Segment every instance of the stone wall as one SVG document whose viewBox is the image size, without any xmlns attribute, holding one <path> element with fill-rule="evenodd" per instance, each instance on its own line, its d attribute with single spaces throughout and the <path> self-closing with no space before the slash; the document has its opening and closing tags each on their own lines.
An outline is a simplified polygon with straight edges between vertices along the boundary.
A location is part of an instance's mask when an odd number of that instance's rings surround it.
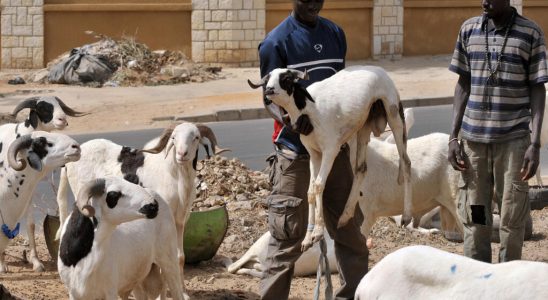
<svg viewBox="0 0 548 300">
<path fill-rule="evenodd" d="M 258 45 L 265 35 L 265 0 L 193 0 L 192 25 L 192 58 L 195 62 L 210 63 L 218 63 L 227 66 L 236 66 L 249 67 L 258 65 Z"/>
<path fill-rule="evenodd" d="M 373 58 L 401 58 L 403 50 L 403 10 L 402 0 L 374 0 L 373 17 Z"/>
<path fill-rule="evenodd" d="M 1 19 L 1 68 L 20 69 L 43 68 L 43 41 L 44 35 L 43 0 L 1 0 L 0 5 L 2 6 Z"/>
</svg>

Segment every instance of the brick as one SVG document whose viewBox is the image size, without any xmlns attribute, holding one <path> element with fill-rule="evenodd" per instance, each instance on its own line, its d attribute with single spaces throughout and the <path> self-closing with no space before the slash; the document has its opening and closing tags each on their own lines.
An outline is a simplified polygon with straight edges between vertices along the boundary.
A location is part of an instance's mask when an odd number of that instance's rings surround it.
<svg viewBox="0 0 548 300">
<path fill-rule="evenodd" d="M 13 6 L 21 6 L 22 4 L 22 0 L 11 0 L 10 5 Z"/>
<path fill-rule="evenodd" d="M 245 21 L 250 20 L 250 11 L 248 10 L 239 10 L 238 13 L 238 20 Z"/>
<path fill-rule="evenodd" d="M 217 50 L 221 50 L 222 48 L 222 50 L 226 49 L 226 42 L 224 41 L 217 41 L 213 42 L 213 48 Z"/>
<path fill-rule="evenodd" d="M 221 29 L 221 22 L 205 22 L 204 27 L 204 29 L 209 30 L 216 30 Z"/>
<path fill-rule="evenodd" d="M 20 47 L 16 48 L 12 48 L 12 58 L 16 59 L 19 58 L 24 58 L 28 57 L 28 50 L 27 48 L 23 48 Z"/>
<path fill-rule="evenodd" d="M 389 34 L 398 34 L 399 32 L 399 26 L 390 26 L 389 32 L 391 33 Z"/>
<path fill-rule="evenodd" d="M 229 41 L 232 40 L 232 30 L 219 30 L 219 40 Z"/>
<path fill-rule="evenodd" d="M 243 9 L 252 9 L 253 7 L 253 0 L 243 0 Z"/>
<path fill-rule="evenodd" d="M 11 25 L 12 16 L 8 15 L 2 15 L 1 20 L 1 35 L 3 36 L 8 35 L 12 35 L 12 23 Z"/>
<path fill-rule="evenodd" d="M 195 62 L 203 62 L 204 60 L 204 42 L 192 42 L 192 60 Z"/>
<path fill-rule="evenodd" d="M 205 11 L 204 12 L 204 21 L 211 21 L 211 11 L 209 10 Z"/>
<path fill-rule="evenodd" d="M 11 49 L 9 48 L 3 48 L 1 52 L 1 67 L 4 68 L 12 68 L 11 63 L 12 58 L 11 53 Z"/>
<path fill-rule="evenodd" d="M 206 41 L 207 39 L 207 31 L 203 30 L 192 30 L 192 41 Z"/>
<path fill-rule="evenodd" d="M 38 48 L 38 47 L 42 48 L 44 46 L 43 39 L 42 37 L 23 37 L 23 46 L 26 47 Z"/>
<path fill-rule="evenodd" d="M 43 36 L 44 34 L 44 16 L 42 15 L 34 15 L 33 18 L 33 35 L 36 36 Z"/>
<path fill-rule="evenodd" d="M 219 9 L 219 0 L 209 0 L 209 7 L 210 11 L 212 9 Z M 202 0 L 204 1 L 206 0 Z"/>
<path fill-rule="evenodd" d="M 34 4 L 34 0 L 22 0 L 22 5 L 26 7 L 32 7 Z"/>
<path fill-rule="evenodd" d="M 243 29 L 253 29 L 257 28 L 257 24 L 256 21 L 244 21 L 243 24 Z"/>
<path fill-rule="evenodd" d="M 264 10 L 266 8 L 265 1 L 266 0 L 254 0 L 254 4 L 253 8 L 256 9 L 260 9 Z"/>
<path fill-rule="evenodd" d="M 43 15 L 43 11 L 41 7 L 29 7 L 28 10 L 28 14 L 31 15 Z"/>
<path fill-rule="evenodd" d="M 209 2 L 206 0 L 192 0 L 192 7 L 193 11 L 200 10 L 205 10 L 209 8 Z"/>
<path fill-rule="evenodd" d="M 205 12 L 202 10 L 196 10 L 198 11 L 193 11 L 191 15 L 191 20 L 192 28 L 195 29 L 203 29 L 204 23 Z"/>
<path fill-rule="evenodd" d="M 251 41 L 240 41 L 239 44 L 239 49 L 248 49 L 252 48 L 252 44 Z"/>
<path fill-rule="evenodd" d="M 226 21 L 226 11 L 222 10 L 216 10 L 212 12 L 211 19 L 213 21 Z"/>
<path fill-rule="evenodd" d="M 216 30 L 210 30 L 208 33 L 208 40 L 211 41 L 217 41 L 218 39 L 218 31 Z"/>
<path fill-rule="evenodd" d="M 250 13 L 249 19 L 255 21 L 257 20 L 257 10 L 250 10 L 249 15 Z"/>
<path fill-rule="evenodd" d="M 20 59 L 15 59 L 15 68 L 20 69 L 32 69 L 32 64 L 33 66 L 32 59 L 33 58 L 18 58 Z"/>
<path fill-rule="evenodd" d="M 239 49 L 241 48 L 240 44 L 243 42 L 233 41 L 226 41 L 226 49 L 234 50 L 235 49 Z"/>
<path fill-rule="evenodd" d="M 205 50 L 204 62 L 217 62 L 218 60 L 218 51 L 216 50 Z"/>
<path fill-rule="evenodd" d="M 13 26 L 12 31 L 13 35 L 24 36 L 31 36 L 33 31 L 32 28 L 32 26 Z"/>
<path fill-rule="evenodd" d="M 244 40 L 249 41 L 254 40 L 254 30 L 250 29 L 249 30 L 245 30 L 245 35 Z"/>
<path fill-rule="evenodd" d="M 237 11 L 232 10 L 228 10 L 226 13 L 226 20 L 229 21 L 237 21 L 238 17 Z"/>
<path fill-rule="evenodd" d="M 237 30 L 242 29 L 242 22 L 234 21 L 230 22 L 226 21 L 228 22 L 222 22 L 221 28 L 224 29 L 232 29 Z"/>
<path fill-rule="evenodd" d="M 15 25 L 22 25 L 22 26 L 26 25 L 30 25 L 27 21 L 27 8 L 25 7 L 18 7 L 17 10 L 16 21 Z"/>
<path fill-rule="evenodd" d="M 254 39 L 257 40 L 262 41 L 264 39 L 265 35 L 265 30 L 263 29 L 256 29 L 254 32 Z"/>
<path fill-rule="evenodd" d="M 2 48 L 13 48 L 21 46 L 20 44 L 19 46 L 19 38 L 15 36 L 2 36 L 1 41 Z"/>
<path fill-rule="evenodd" d="M 43 47 L 39 48 L 34 48 L 32 49 L 33 53 L 32 60 L 32 68 L 38 69 L 36 68 L 42 68 L 44 65 L 44 52 Z"/>
</svg>

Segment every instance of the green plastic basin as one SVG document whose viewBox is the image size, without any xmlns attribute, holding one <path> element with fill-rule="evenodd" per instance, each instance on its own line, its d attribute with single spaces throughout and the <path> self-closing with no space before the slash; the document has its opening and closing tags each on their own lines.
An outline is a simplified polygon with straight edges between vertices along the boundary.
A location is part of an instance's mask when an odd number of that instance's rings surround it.
<svg viewBox="0 0 548 300">
<path fill-rule="evenodd" d="M 224 238 L 228 228 L 228 212 L 225 205 L 205 211 L 201 211 L 191 212 L 189 219 L 186 224 L 183 242 L 183 248 L 185 255 L 185 263 L 194 264 L 202 261 L 211 259 L 216 253 Z"/>
</svg>

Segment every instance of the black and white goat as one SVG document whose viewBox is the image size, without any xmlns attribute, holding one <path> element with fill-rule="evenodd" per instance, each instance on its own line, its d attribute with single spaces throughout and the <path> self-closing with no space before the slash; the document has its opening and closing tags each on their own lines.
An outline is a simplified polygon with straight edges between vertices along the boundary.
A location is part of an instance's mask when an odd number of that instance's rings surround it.
<svg viewBox="0 0 548 300">
<path fill-rule="evenodd" d="M 68 183 L 76 196 L 86 180 L 108 176 L 117 176 L 155 191 L 168 203 L 174 215 L 177 229 L 177 244 L 179 248 L 179 260 L 182 275 L 184 265 L 183 236 L 185 225 L 191 210 L 191 206 L 195 198 L 195 185 L 197 156 L 200 142 L 203 138 L 209 139 L 216 154 L 227 150 L 217 147 L 215 135 L 206 125 L 185 122 L 165 129 L 161 136 L 147 143 L 142 151 L 119 145 L 111 141 L 103 139 L 90 140 L 82 144 L 82 158 L 77 162 L 68 164 L 61 171 L 57 200 L 59 207 L 61 221 L 66 220 L 67 210 L 67 201 Z"/>
<path fill-rule="evenodd" d="M 58 271 L 61 279 L 69 291 L 70 299 L 116 299 L 117 295 L 127 300 L 132 290 L 136 299 L 155 299 L 161 292 L 165 298 L 165 282 L 169 287 L 173 299 L 183 299 L 189 297 L 184 294 L 178 266 L 176 234 L 175 222 L 169 207 L 159 195 L 152 191 L 118 177 L 107 177 L 93 180 L 85 184 L 80 188 L 73 211 L 62 227 L 61 238 L 58 261 Z"/>
<path fill-rule="evenodd" d="M 25 214 L 31 202 L 36 185 L 49 172 L 68 163 L 79 159 L 81 151 L 78 143 L 71 138 L 65 135 L 40 131 L 36 131 L 28 135 L 21 136 L 11 143 L 7 149 L 0 147 L 0 223 L 3 228 L 0 236 L 0 273 L 7 271 L 7 267 L 3 259 L 3 253 L 11 239 L 17 234 L 19 226 L 18 222 Z"/>
<path fill-rule="evenodd" d="M 275 69 L 262 79 L 260 84 L 249 83 L 252 88 L 264 86 L 266 98 L 281 107 L 288 113 L 292 123 L 296 122 L 299 116 L 307 113 L 314 128 L 309 135 L 301 135 L 301 141 L 310 154 L 310 183 L 308 191 L 309 212 L 308 231 L 302 243 L 303 251 L 323 237 L 324 226 L 322 197 L 326 181 L 334 161 L 342 146 L 356 135 L 357 141 L 356 162 L 354 166 L 354 181 L 345 209 L 339 221 L 339 226 L 343 226 L 352 218 L 359 199 L 363 193 L 361 189 L 367 168 L 366 157 L 367 146 L 372 132 L 377 136 L 384 132 L 387 122 L 392 130 L 400 158 L 399 163 L 398 184 L 404 184 L 405 193 L 404 224 L 411 222 L 411 190 L 410 175 L 411 163 L 406 151 L 407 139 L 402 106 L 397 89 L 387 73 L 381 67 L 365 66 L 354 66 L 342 70 L 331 77 L 311 85 L 306 89 L 299 84 L 299 80 L 307 78 L 306 73 L 288 69 Z"/>
<path fill-rule="evenodd" d="M 23 122 L 17 123 L 10 123 L 0 126 L 0 147 L 7 146 L 19 136 L 29 134 L 35 131 L 43 131 L 50 132 L 53 130 L 64 130 L 68 125 L 67 117 L 79 117 L 87 114 L 74 110 L 68 106 L 60 99 L 54 96 L 44 96 L 42 97 L 31 97 L 19 103 L 12 112 L 12 116 L 15 117 L 23 110 L 28 109 L 29 113 L 27 117 Z M 30 251 L 29 256 L 29 260 L 33 265 L 34 271 L 44 271 L 44 266 L 39 260 L 37 256 L 35 240 L 35 224 L 32 215 L 32 209 L 26 210 L 26 226 Z"/>
</svg>

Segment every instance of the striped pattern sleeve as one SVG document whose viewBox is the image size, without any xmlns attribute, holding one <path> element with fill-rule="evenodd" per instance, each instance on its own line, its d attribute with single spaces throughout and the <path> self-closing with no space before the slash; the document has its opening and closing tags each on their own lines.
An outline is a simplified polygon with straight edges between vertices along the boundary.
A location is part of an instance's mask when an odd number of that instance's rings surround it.
<svg viewBox="0 0 548 300">
<path fill-rule="evenodd" d="M 535 84 L 548 82 L 548 74 L 546 56 L 546 49 L 544 33 L 542 31 L 538 26 L 532 33 L 532 37 L 531 54 L 529 63 L 528 74 L 529 74 L 528 79 L 530 84 Z"/>
</svg>

